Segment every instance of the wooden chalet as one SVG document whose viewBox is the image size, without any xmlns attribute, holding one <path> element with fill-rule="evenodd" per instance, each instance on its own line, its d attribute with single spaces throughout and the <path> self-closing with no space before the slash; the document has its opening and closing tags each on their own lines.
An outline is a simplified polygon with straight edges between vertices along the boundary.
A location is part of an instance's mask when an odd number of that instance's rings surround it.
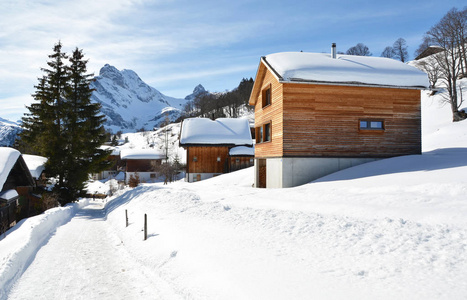
<svg viewBox="0 0 467 300">
<path fill-rule="evenodd" d="M 100 180 L 105 179 L 116 178 L 119 173 L 124 172 L 125 164 L 121 159 L 120 154 L 120 150 L 118 147 L 105 145 L 100 147 L 101 150 L 109 151 L 110 153 L 107 159 L 109 166 L 106 170 L 104 170 L 99 173 L 92 174 L 93 180 Z"/>
<path fill-rule="evenodd" d="M 35 187 L 38 188 L 36 187 L 44 188 L 47 184 L 47 179 L 44 172 L 45 170 L 45 163 L 47 162 L 47 158 L 41 156 L 24 154 L 22 156 L 35 182 Z"/>
<path fill-rule="evenodd" d="M 290 187 L 304 184 L 323 176 L 342 169 L 378 159 L 396 156 L 421 153 L 421 119 L 420 90 L 429 86 L 427 75 L 415 68 L 401 62 L 387 58 L 337 55 L 333 46 L 331 54 L 294 52 L 272 54 L 261 58 L 249 103 L 255 110 L 256 143 L 255 148 L 255 187 Z"/>
<path fill-rule="evenodd" d="M 161 164 L 163 159 L 165 159 L 165 155 L 157 150 L 153 149 L 124 149 L 120 151 L 120 159 L 124 162 L 125 166 L 125 182 L 128 183 L 131 176 L 138 176 L 141 183 L 142 182 L 151 182 L 156 180 L 159 175 L 155 170 L 156 166 Z"/>
<path fill-rule="evenodd" d="M 186 181 L 191 182 L 198 181 L 222 174 L 248 167 L 253 165 L 254 150 L 251 135 L 249 123 L 247 119 L 221 118 L 214 120 L 203 118 L 190 118 L 184 120 L 181 126 L 180 140 L 179 142 L 180 146 L 187 150 Z"/>
<path fill-rule="evenodd" d="M 17 207 L 21 198 L 28 199 L 35 185 L 35 183 L 23 158 L 20 152 L 12 148 L 4 147 L 0 147 L 0 228 L 0 232 L 4 232 L 9 228 L 16 223 L 16 213 Z"/>
</svg>

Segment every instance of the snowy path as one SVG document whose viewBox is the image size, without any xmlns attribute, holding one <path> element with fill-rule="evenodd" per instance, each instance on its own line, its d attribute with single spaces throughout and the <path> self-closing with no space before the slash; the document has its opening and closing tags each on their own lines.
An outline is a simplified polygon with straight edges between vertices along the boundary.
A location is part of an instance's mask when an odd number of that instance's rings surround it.
<svg viewBox="0 0 467 300">
<path fill-rule="evenodd" d="M 92 203 L 83 209 L 78 211 L 77 215 L 68 223 L 58 229 L 45 246 L 39 250 L 33 262 L 12 289 L 8 299 L 126 299 L 177 298 L 171 291 L 167 284 L 152 270 L 135 262 L 122 246 L 121 242 L 105 221 L 105 214 L 100 204 Z"/>
</svg>

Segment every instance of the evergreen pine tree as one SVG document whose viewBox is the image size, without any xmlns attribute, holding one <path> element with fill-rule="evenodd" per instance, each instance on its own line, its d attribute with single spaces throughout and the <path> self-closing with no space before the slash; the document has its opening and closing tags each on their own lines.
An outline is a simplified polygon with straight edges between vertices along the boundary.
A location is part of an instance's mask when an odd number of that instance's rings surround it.
<svg viewBox="0 0 467 300">
<path fill-rule="evenodd" d="M 100 112 L 100 104 L 96 103 L 91 103 L 90 99 L 93 91 L 90 87 L 93 74 L 87 74 L 87 60 L 85 60 L 82 51 L 76 48 L 69 59 L 70 63 L 68 70 L 70 75 L 69 86 L 66 93 L 67 105 L 65 122 L 66 122 L 67 141 L 69 149 L 67 157 L 66 168 L 68 173 L 67 182 L 67 189 L 71 197 L 75 198 L 82 195 L 84 183 L 88 178 L 89 173 L 101 171 L 106 165 L 107 152 L 98 148 L 106 141 L 105 131 L 103 125 L 104 117 Z"/>
<path fill-rule="evenodd" d="M 29 111 L 23 119 L 23 125 L 24 131 L 21 138 L 36 152 L 40 155 L 47 157 L 49 161 L 45 164 L 47 176 L 58 177 L 58 187 L 63 186 L 65 174 L 64 173 L 64 155 L 66 152 L 66 147 L 63 123 L 63 117 L 64 101 L 63 96 L 68 85 L 68 74 L 64 62 L 67 58 L 66 54 L 61 51 L 62 46 L 60 42 L 53 47 L 54 54 L 49 55 L 48 68 L 40 69 L 46 74 L 39 79 L 39 83 L 36 87 L 36 93 L 32 95 L 37 102 L 28 107 Z"/>
<path fill-rule="evenodd" d="M 89 173 L 100 171 L 104 166 L 108 152 L 97 149 L 105 140 L 105 132 L 103 126 L 104 118 L 100 113 L 100 106 L 90 102 L 92 91 L 89 86 L 93 74 L 86 74 L 86 67 L 87 61 L 83 59 L 83 55 L 81 50 L 76 49 L 70 58 L 70 66 L 65 65 L 67 55 L 61 51 L 62 46 L 60 42 L 54 46 L 54 52 L 47 63 L 50 69 L 42 69 L 46 74 L 40 79 L 33 97 L 37 102 L 28 107 L 29 111 L 23 118 L 23 124 L 24 130 L 21 136 L 22 141 L 27 144 L 37 153 L 48 158 L 45 171 L 48 176 L 59 178 L 55 188 L 60 196 L 60 201 L 62 205 L 76 200 L 81 194 Z"/>
</svg>

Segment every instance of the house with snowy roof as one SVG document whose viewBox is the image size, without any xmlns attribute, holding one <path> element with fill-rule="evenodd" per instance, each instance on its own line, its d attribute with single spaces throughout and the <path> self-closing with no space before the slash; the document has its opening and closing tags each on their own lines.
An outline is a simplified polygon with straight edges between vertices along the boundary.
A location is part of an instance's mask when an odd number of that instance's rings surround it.
<svg viewBox="0 0 467 300">
<path fill-rule="evenodd" d="M 16 222 L 16 210 L 18 203 L 19 197 L 28 197 L 34 186 L 34 181 L 24 160 L 20 152 L 12 148 L 6 147 L 0 147 L 0 222 L 0 231 L 2 232 L 7 229 Z"/>
<path fill-rule="evenodd" d="M 105 179 L 116 178 L 119 173 L 124 170 L 124 164 L 120 157 L 120 150 L 117 146 L 113 146 L 104 145 L 99 148 L 105 151 L 109 151 L 110 153 L 107 158 L 108 165 L 107 169 L 103 170 L 99 173 L 93 173 L 91 177 L 95 180 L 100 180 Z"/>
<path fill-rule="evenodd" d="M 45 170 L 45 162 L 46 164 L 48 158 L 36 155 L 23 154 L 22 156 L 29 170 L 31 175 L 35 181 L 35 187 L 45 187 L 47 183 L 47 179 L 44 172 Z"/>
<path fill-rule="evenodd" d="M 140 182 L 152 182 L 159 176 L 155 170 L 156 165 L 161 165 L 163 158 L 164 160 L 166 155 L 155 149 L 122 149 L 120 152 L 120 159 L 124 162 L 125 166 L 125 182 L 128 183 L 131 176 L 138 176 Z"/>
<path fill-rule="evenodd" d="M 180 136 L 179 145 L 186 150 L 186 181 L 193 182 L 202 180 L 233 171 L 252 166 L 254 163 L 253 159 L 254 155 L 253 141 L 251 135 L 248 119 L 220 118 L 213 120 L 205 118 L 189 118 L 182 121 Z"/>
<path fill-rule="evenodd" d="M 273 188 L 291 187 L 307 183 L 325 175 L 356 165 L 383 158 L 421 153 L 421 117 L 420 90 L 429 87 L 427 75 L 416 68 L 395 60 L 381 57 L 369 57 L 345 55 L 337 55 L 334 43 L 330 54 L 322 53 L 289 52 L 272 54 L 261 57 L 249 103 L 255 109 L 255 128 L 256 134 L 255 157 L 255 186 Z"/>
</svg>

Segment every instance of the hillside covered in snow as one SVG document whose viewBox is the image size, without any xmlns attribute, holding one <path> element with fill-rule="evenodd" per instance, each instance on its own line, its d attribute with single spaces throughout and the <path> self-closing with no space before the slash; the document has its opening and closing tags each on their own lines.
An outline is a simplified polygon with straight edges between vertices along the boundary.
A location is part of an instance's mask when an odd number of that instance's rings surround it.
<svg viewBox="0 0 467 300">
<path fill-rule="evenodd" d="M 0 147 L 5 147 L 3 146 L 9 147 L 13 146 L 17 135 L 23 130 L 21 128 L 17 123 L 0 118 Z"/>
</svg>

